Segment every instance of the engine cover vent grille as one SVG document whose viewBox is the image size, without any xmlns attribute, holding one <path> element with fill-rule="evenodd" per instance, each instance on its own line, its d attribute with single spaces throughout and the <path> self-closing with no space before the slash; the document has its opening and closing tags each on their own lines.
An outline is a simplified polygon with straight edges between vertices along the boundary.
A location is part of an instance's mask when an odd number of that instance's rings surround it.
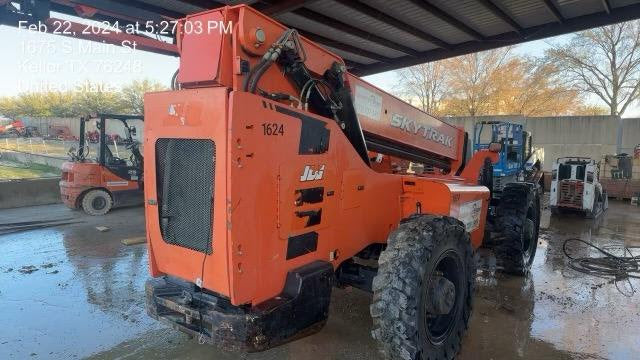
<svg viewBox="0 0 640 360">
<path fill-rule="evenodd" d="M 210 254 L 212 250 L 212 230 L 215 166 L 215 144 L 212 140 L 194 139 L 178 139 L 164 138 L 157 140 L 155 148 L 156 152 L 156 178 L 160 227 L 164 241 L 171 244 Z"/>
</svg>

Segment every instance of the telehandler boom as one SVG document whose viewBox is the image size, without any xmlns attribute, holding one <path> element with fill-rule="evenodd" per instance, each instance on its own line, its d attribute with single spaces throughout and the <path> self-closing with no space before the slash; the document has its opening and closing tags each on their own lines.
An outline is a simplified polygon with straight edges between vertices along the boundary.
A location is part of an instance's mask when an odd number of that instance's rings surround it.
<svg viewBox="0 0 640 360">
<path fill-rule="evenodd" d="M 483 243 L 490 191 L 481 182 L 482 168 L 497 159 L 496 146 L 478 152 L 470 159 L 465 159 L 466 136 L 463 130 L 440 121 L 346 72 L 344 60 L 248 6 L 233 6 L 188 16 L 179 23 L 177 41 L 180 52 L 180 66 L 173 90 L 145 95 L 145 182 L 146 220 L 151 278 L 146 285 L 148 314 L 198 339 L 228 349 L 260 351 L 318 331 L 327 320 L 332 286 L 352 286 L 373 292 L 373 334 L 390 359 L 451 358 L 457 353 L 471 313 L 475 269 L 472 252 Z M 535 253 L 538 213 L 530 186 L 522 185 L 522 200 L 503 209 L 510 222 L 502 241 L 511 245 L 513 262 L 525 273 Z M 410 163 L 421 163 L 430 170 L 420 175 L 406 173 Z"/>
</svg>

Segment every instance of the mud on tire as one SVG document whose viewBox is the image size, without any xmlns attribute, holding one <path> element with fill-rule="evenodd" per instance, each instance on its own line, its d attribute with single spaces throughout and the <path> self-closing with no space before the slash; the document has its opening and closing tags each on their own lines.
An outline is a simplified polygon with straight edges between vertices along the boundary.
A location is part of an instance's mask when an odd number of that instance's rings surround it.
<svg viewBox="0 0 640 360">
<path fill-rule="evenodd" d="M 498 264 L 502 266 L 504 273 L 522 276 L 529 272 L 536 253 L 540 220 L 540 200 L 536 187 L 531 184 L 525 184 L 513 183 L 506 186 L 503 191 L 498 210 L 496 233 L 491 242 Z"/>
<path fill-rule="evenodd" d="M 452 359 L 457 354 L 471 314 L 475 271 L 475 266 L 469 235 L 460 221 L 446 216 L 417 215 L 404 220 L 389 236 L 387 246 L 380 256 L 378 273 L 373 281 L 373 299 L 370 309 L 373 320 L 372 336 L 381 344 L 382 350 L 389 359 L 413 360 L 418 359 Z M 433 287 L 445 278 L 450 284 L 441 288 Z M 435 301 L 434 293 L 449 294 Z M 451 283 L 455 291 L 451 295 Z"/>
</svg>

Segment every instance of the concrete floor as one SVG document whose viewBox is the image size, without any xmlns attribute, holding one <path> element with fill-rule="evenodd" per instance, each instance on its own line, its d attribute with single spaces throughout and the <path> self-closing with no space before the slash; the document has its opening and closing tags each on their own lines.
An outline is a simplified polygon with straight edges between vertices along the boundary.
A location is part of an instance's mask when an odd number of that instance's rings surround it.
<svg viewBox="0 0 640 360">
<path fill-rule="evenodd" d="M 126 246 L 120 243 L 120 239 L 144 235 L 144 220 L 141 208 L 120 209 L 98 219 L 55 205 L 0 211 L 0 223 L 29 220 L 74 217 L 84 222 L 60 227 L 0 236 L 0 359 L 67 359 L 71 358 L 120 359 L 381 359 L 370 336 L 371 322 L 368 311 L 370 295 L 356 290 L 335 290 L 328 324 L 320 333 L 262 353 L 246 355 L 223 353 L 152 321 L 145 313 L 143 285 L 148 276 L 146 247 L 142 245 Z M 568 269 L 562 253 L 562 240 L 575 236 L 606 245 L 637 241 L 640 237 L 640 208 L 611 200 L 609 211 L 595 223 L 575 216 L 550 219 L 548 211 L 544 213 L 538 251 L 531 276 L 525 280 L 493 272 L 491 254 L 483 252 L 480 257 L 484 270 L 479 272 L 476 298 L 469 331 L 464 340 L 460 359 L 637 359 L 640 349 L 640 293 L 627 298 L 604 280 L 585 276 Z M 112 230 L 98 233 L 94 226 L 106 225 Z M 634 281 L 635 288 L 640 290 L 640 282 Z"/>
</svg>

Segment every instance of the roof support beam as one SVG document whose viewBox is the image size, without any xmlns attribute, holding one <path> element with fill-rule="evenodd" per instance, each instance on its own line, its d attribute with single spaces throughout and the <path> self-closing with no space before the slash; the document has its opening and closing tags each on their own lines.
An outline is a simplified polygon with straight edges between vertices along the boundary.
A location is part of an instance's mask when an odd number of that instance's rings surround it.
<svg viewBox="0 0 640 360">
<path fill-rule="evenodd" d="M 123 4 L 105 0 L 76 0 L 68 1 L 54 0 L 54 2 L 64 5 L 74 4 L 85 5 L 92 7 L 99 10 L 106 15 L 110 15 L 114 17 L 132 21 L 138 21 L 142 22 L 149 21 L 159 22 L 164 19 L 161 15 L 149 10 L 142 9 L 130 6 L 128 1 Z"/>
<path fill-rule="evenodd" d="M 344 60 L 345 64 L 350 72 L 357 70 L 358 68 L 362 68 L 366 66 L 367 65 L 359 63 L 349 60 Z"/>
<path fill-rule="evenodd" d="M 564 23 L 565 19 L 556 6 L 551 0 L 543 0 L 543 2 L 545 6 L 553 15 L 557 20 L 560 23 Z"/>
<path fill-rule="evenodd" d="M 451 47 L 451 45 L 431 34 L 425 32 L 391 16 L 375 8 L 361 2 L 362 1 L 344 0 L 338 0 L 339 3 L 354 10 L 362 13 L 379 21 L 396 28 L 435 45 L 439 47 L 447 49 Z"/>
<path fill-rule="evenodd" d="M 199 7 L 203 9 L 211 9 L 221 7 L 226 5 L 225 3 L 221 1 L 211 0 L 176 0 L 179 2 L 185 3 L 191 5 Z"/>
<path fill-rule="evenodd" d="M 118 21 L 121 27 L 128 26 L 135 26 L 135 22 L 133 22 L 123 19 L 115 18 L 112 16 L 108 16 L 103 14 L 98 11 L 94 15 L 89 18 L 92 20 L 101 21 L 105 21 L 112 24 L 116 21 Z M 78 14 L 75 8 L 71 6 L 67 6 L 52 2 L 51 5 L 51 10 L 60 13 L 72 16 L 76 16 L 83 17 Z"/>
<path fill-rule="evenodd" d="M 179 53 L 176 45 L 168 43 L 155 39 L 143 36 L 112 32 L 110 33 L 98 33 L 84 34 L 83 30 L 87 25 L 70 21 L 65 22 L 69 24 L 68 33 L 60 33 L 58 35 L 87 40 L 110 44 L 122 47 L 124 40 L 135 41 L 139 50 L 174 56 L 178 56 Z M 19 21 L 26 21 L 30 24 L 34 24 L 40 20 L 29 15 L 16 13 L 0 8 L 0 25 L 5 25 L 18 27 Z M 55 27 L 51 25 L 55 22 L 61 22 L 62 20 L 54 18 L 50 18 L 45 21 L 48 25 L 45 29 L 48 33 L 53 33 Z"/>
<path fill-rule="evenodd" d="M 174 11 L 140 1 L 132 0 L 114 0 L 115 2 L 128 5 L 138 9 L 142 9 L 154 12 L 161 15 L 174 19 L 179 19 L 185 17 L 186 14 Z"/>
<path fill-rule="evenodd" d="M 359 76 L 363 76 L 413 65 L 491 49 L 522 43 L 523 39 L 512 32 L 488 37 L 485 42 L 471 41 L 456 45 L 451 51 L 436 49 L 423 52 L 420 58 L 406 56 L 392 60 L 393 64 L 376 63 L 357 68 L 354 73 Z M 615 23 L 633 20 L 640 18 L 640 4 L 634 4 L 621 7 L 612 8 L 610 13 L 600 12 L 567 19 L 564 24 L 557 22 L 543 24 L 527 28 L 524 34 L 527 41 L 533 41 L 572 32 L 580 31 L 596 27 L 608 25 Z"/>
<path fill-rule="evenodd" d="M 519 33 L 523 33 L 523 28 L 510 16 L 501 9 L 491 0 L 475 0 L 482 5 L 495 16 L 499 18 L 510 26 Z"/>
<path fill-rule="evenodd" d="M 445 11 L 434 5 L 430 3 L 426 0 L 408 0 L 413 4 L 436 17 L 461 31 L 465 33 L 471 37 L 476 40 L 483 40 L 484 36 L 478 32 L 454 17 Z"/>
<path fill-rule="evenodd" d="M 270 5 L 262 6 L 258 3 L 254 4 L 253 6 L 260 11 L 270 16 L 276 16 L 285 13 L 293 11 L 302 7 L 314 3 L 320 0 L 273 0 L 275 1 L 270 1 Z"/>
<path fill-rule="evenodd" d="M 357 55 L 381 62 L 386 63 L 392 63 L 392 60 L 384 56 L 350 45 L 319 35 L 310 32 L 304 31 L 299 31 L 300 34 L 305 37 L 314 42 L 340 50 Z"/>
<path fill-rule="evenodd" d="M 341 31 L 388 48 L 413 56 L 418 56 L 419 52 L 413 49 L 365 31 L 332 18 L 305 8 L 300 8 L 300 9 L 293 11 L 293 13 L 306 19 L 321 23 L 334 28 L 339 31 Z"/>
</svg>

